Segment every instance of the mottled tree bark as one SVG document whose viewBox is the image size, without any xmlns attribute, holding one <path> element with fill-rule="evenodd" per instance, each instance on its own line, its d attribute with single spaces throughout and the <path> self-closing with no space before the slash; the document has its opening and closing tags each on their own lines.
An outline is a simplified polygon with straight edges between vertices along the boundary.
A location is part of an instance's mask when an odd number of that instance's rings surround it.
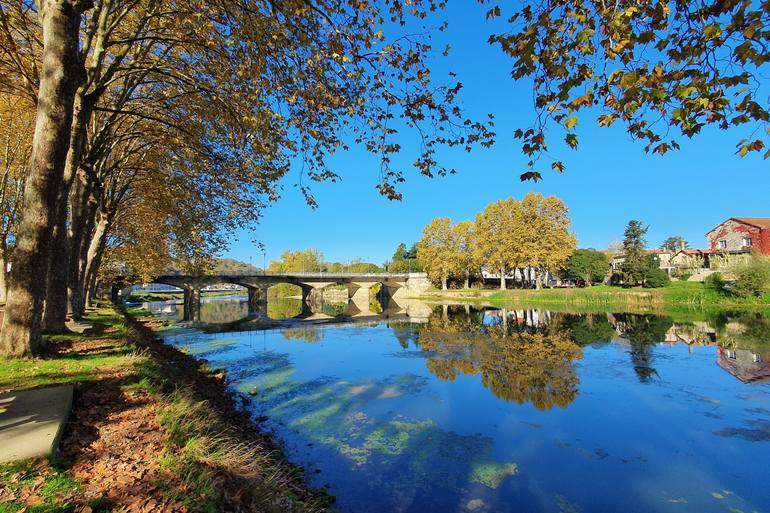
<svg viewBox="0 0 770 513">
<path fill-rule="evenodd" d="M 505 268 L 501 266 L 500 271 L 500 287 L 501 291 L 506 289 L 506 285 Z"/>
<path fill-rule="evenodd" d="M 56 214 L 56 219 L 51 240 L 51 257 L 47 277 L 47 289 L 43 322 L 43 331 L 49 333 L 65 333 L 69 331 L 65 325 L 68 311 L 68 275 L 70 255 L 67 233 L 67 214 L 71 187 L 81 158 L 85 132 L 86 117 L 89 111 L 83 103 L 82 92 L 75 95 L 69 149 L 66 160 L 60 192 L 57 199 Z"/>
<path fill-rule="evenodd" d="M 38 353 L 41 348 L 42 310 L 46 292 L 46 277 L 50 256 L 50 241 L 69 143 L 74 95 L 83 74 L 83 65 L 79 53 L 79 26 L 83 4 L 69 0 L 40 0 L 40 11 L 43 39 L 42 67 L 34 135 L 24 195 L 24 207 L 21 213 L 8 290 L 8 298 L 0 341 L 0 353 L 16 356 L 23 356 Z"/>
<path fill-rule="evenodd" d="M 100 211 L 95 225 L 94 232 L 89 245 L 87 256 L 87 260 L 84 274 L 85 294 L 85 304 L 91 306 L 94 298 L 98 270 L 100 265 L 106 242 L 107 235 L 112 216 L 108 213 Z"/>
<path fill-rule="evenodd" d="M 81 169 L 78 173 L 73 185 L 70 199 L 71 213 L 68 237 L 68 241 L 70 256 L 68 264 L 67 282 L 68 309 L 73 319 L 80 319 L 85 314 L 85 287 L 84 276 L 86 264 L 89 238 L 93 229 L 96 204 L 96 200 L 92 197 L 93 185 L 86 175 L 85 171 Z"/>
<path fill-rule="evenodd" d="M 7 295 L 7 279 L 6 272 L 7 266 L 5 258 L 0 257 L 0 302 L 5 303 Z"/>
</svg>

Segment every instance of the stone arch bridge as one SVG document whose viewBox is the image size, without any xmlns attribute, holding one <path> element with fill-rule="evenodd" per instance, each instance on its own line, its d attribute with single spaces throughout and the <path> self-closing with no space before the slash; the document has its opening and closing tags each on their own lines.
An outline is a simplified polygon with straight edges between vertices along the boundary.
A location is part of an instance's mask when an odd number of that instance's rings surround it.
<svg viewBox="0 0 770 513">
<path fill-rule="evenodd" d="M 267 290 L 272 286 L 286 283 L 299 286 L 302 291 L 302 299 L 305 303 L 313 291 L 318 291 L 330 285 L 345 285 L 348 290 L 348 298 L 356 302 L 369 302 L 369 289 L 377 283 L 382 284 L 382 291 L 390 298 L 396 299 L 420 295 L 431 285 L 425 273 L 318 273 L 275 273 L 255 274 L 233 273 L 199 276 L 188 276 L 180 274 L 172 274 L 155 277 L 151 283 L 165 284 L 182 289 L 184 294 L 184 320 L 196 319 L 200 309 L 201 289 L 208 286 L 223 284 L 234 284 L 247 288 L 249 312 L 253 313 L 265 309 L 267 302 Z"/>
</svg>

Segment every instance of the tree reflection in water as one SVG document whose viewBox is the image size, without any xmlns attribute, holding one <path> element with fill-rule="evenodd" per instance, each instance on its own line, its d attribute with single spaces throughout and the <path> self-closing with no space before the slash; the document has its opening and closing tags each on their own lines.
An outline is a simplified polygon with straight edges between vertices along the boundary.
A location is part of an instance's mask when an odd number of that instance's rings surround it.
<svg viewBox="0 0 770 513">
<path fill-rule="evenodd" d="M 530 402 L 540 410 L 567 406 L 577 397 L 579 381 L 573 363 L 582 358 L 582 347 L 606 343 L 619 338 L 627 341 L 631 363 L 640 382 L 648 383 L 658 375 L 654 365 L 654 345 L 667 340 L 667 335 L 674 324 L 672 318 L 653 314 L 607 313 L 576 314 L 533 309 L 518 309 L 472 308 L 466 305 L 443 305 L 436 308 L 425 324 L 418 325 L 394 322 L 389 325 L 402 347 L 416 346 L 429 353 L 426 364 L 431 373 L 443 380 L 451 381 L 462 375 L 480 375 L 482 384 L 498 398 L 519 403 Z M 770 321 L 760 315 L 745 323 L 749 327 L 736 331 L 738 317 L 725 315 L 711 320 L 721 340 L 740 341 L 762 338 Z M 243 301 L 207 301 L 202 307 L 201 317 L 204 322 L 217 323 L 231 322 L 247 316 L 247 306 Z M 290 319 L 303 313 L 302 301 L 296 298 L 271 298 L 266 312 L 271 319 Z M 315 328 L 283 330 L 286 340 L 301 340 L 312 343 L 320 340 L 322 332 Z M 322 303 L 320 311 L 331 316 L 340 316 L 347 304 Z"/>
<path fill-rule="evenodd" d="M 636 314 L 614 314 L 616 331 L 630 343 L 630 353 L 633 366 L 640 382 L 645 383 L 650 381 L 657 373 L 653 366 L 653 348 L 654 344 L 664 341 L 668 330 L 673 324 L 673 320 L 669 317 L 647 314 L 642 315 Z"/>
<path fill-rule="evenodd" d="M 240 299 L 206 299 L 202 302 L 200 310 L 200 322 L 204 323 L 219 324 L 231 323 L 242 319 L 248 316 L 248 306 L 246 302 Z"/>
<path fill-rule="evenodd" d="M 270 319 L 287 319 L 299 316 L 303 310 L 302 300 L 294 298 L 270 298 L 267 304 L 267 314 Z"/>
<path fill-rule="evenodd" d="M 523 404 L 529 402 L 541 410 L 549 410 L 555 406 L 566 407 L 577 397 L 579 380 L 573 365 L 574 361 L 582 358 L 582 350 L 569 336 L 568 332 L 553 329 L 545 323 L 541 326 L 519 321 L 523 318 L 515 312 L 500 310 L 492 313 L 501 321 L 490 325 L 483 323 L 478 314 L 445 316 L 433 315 L 419 331 L 417 342 L 421 349 L 436 354 L 427 358 L 427 368 L 442 380 L 453 380 L 460 374 L 472 375 L 479 374 L 483 385 L 498 398 Z"/>
<path fill-rule="evenodd" d="M 288 328 L 280 331 L 284 339 L 288 341 L 300 341 L 310 343 L 315 343 L 321 341 L 323 338 L 323 330 L 315 328 Z"/>
</svg>

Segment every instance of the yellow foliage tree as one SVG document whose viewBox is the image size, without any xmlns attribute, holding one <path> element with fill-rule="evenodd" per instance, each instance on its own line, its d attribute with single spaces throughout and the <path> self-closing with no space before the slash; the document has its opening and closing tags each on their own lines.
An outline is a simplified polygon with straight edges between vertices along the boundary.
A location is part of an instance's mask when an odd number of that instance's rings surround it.
<svg viewBox="0 0 770 513">
<path fill-rule="evenodd" d="M 554 196 L 544 197 L 538 193 L 530 192 L 521 201 L 521 216 L 518 231 L 523 234 L 524 263 L 535 270 L 536 276 L 535 281 L 536 287 L 540 288 L 543 280 L 549 271 L 554 273 L 563 268 L 570 255 L 574 252 L 577 242 L 575 236 L 569 231 L 570 225 L 568 210 L 562 201 Z"/>
<path fill-rule="evenodd" d="M 0 300 L 5 301 L 7 264 L 12 252 L 23 198 L 25 170 L 31 148 L 32 131 L 34 124 L 35 106 L 31 101 L 0 92 Z"/>
<path fill-rule="evenodd" d="M 417 256 L 423 269 L 431 280 L 435 282 L 440 282 L 443 290 L 448 289 L 448 280 L 457 269 L 455 236 L 450 219 L 445 217 L 435 219 L 424 228 L 422 237 L 417 246 Z"/>
<path fill-rule="evenodd" d="M 474 238 L 475 242 L 474 253 L 475 259 L 486 268 L 500 273 L 500 289 L 506 289 L 506 276 L 508 272 L 521 266 L 523 259 L 520 230 L 521 226 L 520 217 L 521 203 L 513 198 L 507 198 L 490 204 L 476 216 Z"/>
<path fill-rule="evenodd" d="M 476 261 L 487 269 L 500 273 L 501 277 L 500 288 L 506 288 L 506 273 L 518 270 L 523 278 L 525 269 L 529 269 L 527 276 L 535 275 L 535 285 L 539 288 L 547 272 L 555 272 L 562 268 L 576 246 L 576 239 L 570 231 L 570 221 L 567 208 L 561 200 L 555 196 L 545 197 L 538 193 L 530 192 L 520 201 L 510 198 L 489 204 L 476 218 L 474 235 L 475 245 L 474 250 Z"/>
<path fill-rule="evenodd" d="M 466 220 L 456 223 L 452 228 L 455 246 L 454 249 L 454 262 L 456 267 L 455 274 L 464 278 L 464 288 L 469 288 L 470 278 L 478 268 L 476 256 L 474 251 L 475 231 L 474 223 Z"/>
</svg>

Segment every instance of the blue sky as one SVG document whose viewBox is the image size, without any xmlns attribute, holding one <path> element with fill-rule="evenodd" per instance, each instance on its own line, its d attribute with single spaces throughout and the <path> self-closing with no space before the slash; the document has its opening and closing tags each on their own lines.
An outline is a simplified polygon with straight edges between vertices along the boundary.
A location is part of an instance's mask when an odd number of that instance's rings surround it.
<svg viewBox="0 0 770 513">
<path fill-rule="evenodd" d="M 423 226 L 435 217 L 447 216 L 455 221 L 472 218 L 489 203 L 510 196 L 519 198 L 530 191 L 560 196 L 568 207 L 580 247 L 604 248 L 612 241 L 621 239 L 626 222 L 634 217 L 649 225 L 648 245 L 653 248 L 669 235 L 683 235 L 693 247 L 706 247 L 705 232 L 729 216 L 769 217 L 770 163 L 755 155 L 741 159 L 733 153 L 742 133 L 707 130 L 694 140 L 680 140 L 681 150 L 662 156 L 645 154 L 640 143 L 632 142 L 621 126 L 597 129 L 591 118 L 583 114 L 579 127 L 580 145 L 577 151 L 554 147 L 552 153 L 568 166 L 563 176 L 548 171 L 541 182 L 521 182 L 518 177 L 526 168 L 526 160 L 513 136 L 514 128 L 527 125 L 533 117 L 529 84 L 510 79 L 511 61 L 485 42 L 496 27 L 485 19 L 483 7 L 473 3 L 457 3 L 446 12 L 450 27 L 435 40 L 437 50 L 449 41 L 453 50 L 434 67 L 436 79 L 452 69 L 463 84 L 462 105 L 469 116 L 481 119 L 489 112 L 495 115 L 497 142 L 491 149 L 480 148 L 470 154 L 453 150 L 439 152 L 439 161 L 458 170 L 455 176 L 427 179 L 408 169 L 406 184 L 401 187 L 404 197 L 402 202 L 390 202 L 376 191 L 379 167 L 377 159 L 356 148 L 336 156 L 331 165 L 343 177 L 340 183 L 313 184 L 313 192 L 320 206 L 314 210 L 306 205 L 301 194 L 293 186 L 297 179 L 296 172 L 285 177 L 283 198 L 267 209 L 257 231 L 236 233 L 230 248 L 222 255 L 261 266 L 263 256 L 251 240 L 263 242 L 268 262 L 287 249 L 317 248 L 331 261 L 344 261 L 358 258 L 381 263 L 390 257 L 400 241 L 409 244 L 419 239 Z M 399 141 L 405 149 L 402 162 L 412 162 L 417 155 L 414 134 L 403 132 Z"/>
</svg>

